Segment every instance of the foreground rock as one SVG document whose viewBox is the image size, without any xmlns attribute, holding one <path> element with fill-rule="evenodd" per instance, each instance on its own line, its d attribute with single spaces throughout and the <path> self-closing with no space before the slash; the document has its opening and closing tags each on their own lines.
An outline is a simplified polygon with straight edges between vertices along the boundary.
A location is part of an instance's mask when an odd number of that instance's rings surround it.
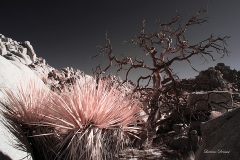
<svg viewBox="0 0 240 160">
<path fill-rule="evenodd" d="M 203 135 L 203 141 L 201 146 L 196 155 L 196 160 L 235 160 L 239 159 L 240 155 L 240 120 L 239 122 L 240 116 L 240 108 L 238 108 L 230 112 L 224 114 L 214 119 L 209 121 L 202 124 L 201 128 Z"/>
</svg>

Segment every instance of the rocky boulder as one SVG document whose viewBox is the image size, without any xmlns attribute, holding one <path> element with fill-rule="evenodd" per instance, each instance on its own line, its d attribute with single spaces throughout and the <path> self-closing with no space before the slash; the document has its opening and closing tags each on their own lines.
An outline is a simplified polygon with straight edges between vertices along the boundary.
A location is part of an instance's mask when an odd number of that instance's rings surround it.
<svg viewBox="0 0 240 160">
<path fill-rule="evenodd" d="M 36 55 L 29 41 L 26 41 L 22 43 L 15 41 L 10 38 L 5 37 L 5 36 L 0 34 L 0 55 L 10 60 L 20 62 L 23 64 L 29 65 L 30 64 L 36 61 Z"/>
<path fill-rule="evenodd" d="M 240 116 L 240 108 L 236 108 L 238 109 L 233 110 L 218 117 L 202 124 L 201 126 L 201 130 L 203 134 L 203 141 L 199 149 L 196 154 L 196 160 L 216 160 L 214 159 L 221 160 L 235 160 L 239 159 L 240 155 L 240 149 L 239 151 L 240 145 L 240 120 L 239 122 Z"/>
<path fill-rule="evenodd" d="M 225 64 L 223 63 L 218 63 L 215 67 L 211 67 L 206 70 L 200 72 L 195 78 L 189 79 L 182 79 L 181 82 L 182 85 L 184 90 L 189 92 L 204 91 L 224 91 L 235 92 L 239 92 L 240 84 L 240 71 L 232 70 L 229 66 L 225 66 Z"/>
</svg>

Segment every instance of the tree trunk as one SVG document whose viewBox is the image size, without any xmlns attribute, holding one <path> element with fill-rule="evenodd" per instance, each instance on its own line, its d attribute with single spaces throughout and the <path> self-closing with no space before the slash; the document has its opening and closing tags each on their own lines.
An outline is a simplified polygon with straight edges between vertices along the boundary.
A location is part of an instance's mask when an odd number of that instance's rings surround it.
<svg viewBox="0 0 240 160">
<path fill-rule="evenodd" d="M 155 72 L 153 75 L 153 86 L 154 90 L 152 95 L 151 97 L 152 99 L 150 101 L 149 108 L 151 109 L 150 112 L 147 122 L 148 123 L 147 128 L 147 136 L 148 136 L 146 144 L 148 147 L 152 145 L 153 138 L 156 136 L 156 123 L 158 119 L 159 119 L 161 115 L 158 104 L 159 97 L 161 96 L 161 92 L 158 90 L 162 88 L 161 83 L 161 76 L 159 72 Z"/>
</svg>

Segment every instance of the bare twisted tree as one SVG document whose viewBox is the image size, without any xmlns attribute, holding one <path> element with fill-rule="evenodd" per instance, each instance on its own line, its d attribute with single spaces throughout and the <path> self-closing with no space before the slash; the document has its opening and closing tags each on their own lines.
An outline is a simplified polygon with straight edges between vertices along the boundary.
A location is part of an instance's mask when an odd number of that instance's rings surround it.
<svg viewBox="0 0 240 160">
<path fill-rule="evenodd" d="M 154 133 L 156 125 L 156 122 L 159 118 L 161 112 L 160 107 L 166 103 L 170 102 L 164 99 L 170 96 L 172 105 L 176 108 L 179 108 L 181 98 L 181 88 L 178 81 L 178 76 L 174 74 L 171 68 L 172 64 L 179 61 L 189 63 L 193 70 L 197 71 L 192 65 L 190 58 L 199 54 L 206 62 L 209 58 L 214 61 L 215 54 L 219 54 L 221 58 L 229 54 L 226 41 L 230 36 L 220 37 L 222 36 L 215 37 L 212 35 L 198 43 L 193 44 L 186 38 L 186 34 L 189 28 L 195 25 L 200 25 L 207 22 L 207 17 L 202 17 L 201 13 L 188 19 L 184 24 L 181 14 L 176 16 L 166 23 L 156 22 L 157 28 L 156 32 L 148 33 L 144 20 L 139 34 L 134 36 L 128 43 L 138 47 L 146 54 L 146 59 L 138 59 L 138 57 L 126 56 L 119 58 L 113 54 L 113 48 L 110 40 L 107 36 L 107 43 L 105 46 L 101 47 L 98 56 L 102 54 L 106 54 L 109 63 L 106 67 L 102 67 L 102 65 L 97 66 L 94 71 L 97 76 L 101 76 L 105 73 L 112 67 L 117 66 L 117 72 L 126 70 L 125 78 L 122 83 L 129 82 L 131 74 L 134 74 L 133 70 L 140 69 L 150 71 L 147 76 L 139 76 L 136 82 L 134 92 L 140 92 L 141 94 L 148 103 L 145 110 L 149 116 L 147 129 L 149 133 Z M 148 83 L 144 86 L 139 83 L 144 80 Z M 151 60 L 151 64 L 145 62 Z"/>
</svg>

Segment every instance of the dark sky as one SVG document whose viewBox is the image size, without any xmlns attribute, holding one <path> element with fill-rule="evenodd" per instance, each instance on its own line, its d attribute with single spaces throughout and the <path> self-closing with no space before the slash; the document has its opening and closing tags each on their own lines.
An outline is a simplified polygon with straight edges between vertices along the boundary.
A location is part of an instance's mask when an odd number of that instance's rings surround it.
<svg viewBox="0 0 240 160">
<path fill-rule="evenodd" d="M 195 30 L 189 37 L 189 41 L 197 42 L 208 37 L 211 33 L 216 36 L 220 35 L 224 36 L 227 35 L 232 37 L 228 41 L 230 56 L 215 62 L 210 62 L 202 65 L 202 61 L 197 58 L 193 59 L 194 65 L 199 71 L 215 65 L 217 63 L 222 62 L 240 71 L 240 52 L 240 34 L 239 30 L 240 26 L 240 0 L 234 0 L 229 1 L 223 0 L 170 0 L 166 1 L 156 0 L 99 0 L 57 1 L 30 1 L 26 0 L 22 1 L 9 1 L 1 2 L 0 33 L 4 35 L 20 42 L 28 40 L 33 45 L 38 57 L 43 57 L 52 66 L 58 69 L 69 66 L 83 71 L 88 74 L 92 74 L 91 69 L 100 62 L 105 62 L 102 60 L 91 60 L 90 57 L 98 53 L 99 49 L 95 46 L 105 44 L 105 36 L 106 30 L 114 48 L 114 54 L 119 55 L 123 53 L 129 53 L 128 47 L 122 45 L 123 41 L 128 41 L 133 36 L 138 33 L 144 19 L 146 20 L 146 24 L 150 29 L 154 29 L 154 22 L 159 19 L 163 21 L 169 20 L 176 15 L 176 10 L 185 17 L 188 18 L 196 14 L 199 9 L 208 7 L 208 12 L 206 13 L 209 18 L 209 23 L 203 25 Z M 192 71 L 188 64 L 184 62 L 173 66 L 174 71 L 182 78 L 188 78 L 196 76 L 196 72 Z M 138 50 L 131 50 L 133 52 Z"/>
</svg>

